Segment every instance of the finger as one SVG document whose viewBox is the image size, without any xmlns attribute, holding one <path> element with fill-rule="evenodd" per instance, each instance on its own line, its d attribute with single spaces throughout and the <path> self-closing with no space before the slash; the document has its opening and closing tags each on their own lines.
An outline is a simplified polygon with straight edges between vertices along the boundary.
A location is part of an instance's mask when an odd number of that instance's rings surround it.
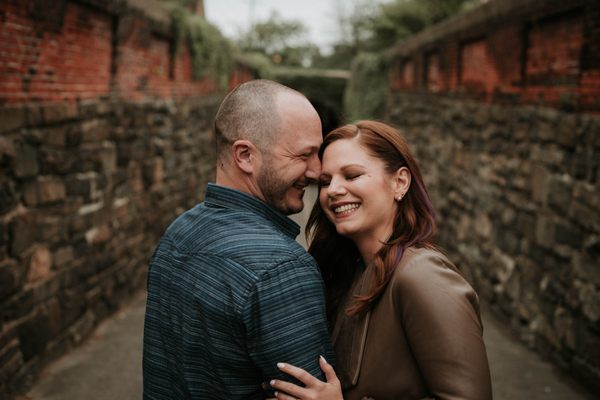
<svg viewBox="0 0 600 400">
<path fill-rule="evenodd" d="M 302 369 L 286 363 L 278 363 L 277 366 L 281 371 L 297 379 L 301 382 L 306 386 L 313 386 L 323 383 L 309 373 Z"/>
<path fill-rule="evenodd" d="M 323 356 L 320 356 L 320 366 L 324 373 L 327 381 L 329 383 L 336 382 L 338 379 L 334 369 L 333 368 L 326 360 Z"/>
<path fill-rule="evenodd" d="M 294 397 L 282 392 L 275 392 L 276 398 L 278 400 L 299 400 L 298 398 Z"/>
<path fill-rule="evenodd" d="M 289 382 L 284 381 L 280 380 L 271 380 L 270 383 L 271 387 L 277 390 L 276 395 L 277 398 L 281 398 L 277 393 L 285 392 L 282 394 L 288 394 L 297 398 L 301 398 L 306 397 L 306 389 Z"/>
</svg>

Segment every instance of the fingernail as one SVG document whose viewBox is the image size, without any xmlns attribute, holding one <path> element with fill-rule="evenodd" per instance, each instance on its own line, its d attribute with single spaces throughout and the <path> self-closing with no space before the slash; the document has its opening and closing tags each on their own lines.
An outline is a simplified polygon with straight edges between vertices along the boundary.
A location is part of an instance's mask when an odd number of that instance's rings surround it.
<svg viewBox="0 0 600 400">
<path fill-rule="evenodd" d="M 272 387 L 275 383 L 275 380 L 272 380 L 269 382 Z"/>
<path fill-rule="evenodd" d="M 276 397 L 278 396 L 278 392 L 276 390 L 274 393 L 275 398 Z"/>
<path fill-rule="evenodd" d="M 320 357 L 326 364 L 327 362 L 327 361 L 321 354 Z"/>
<path fill-rule="evenodd" d="M 277 363 L 277 367 L 280 369 L 283 369 L 285 366 L 285 364 L 283 363 Z"/>
</svg>

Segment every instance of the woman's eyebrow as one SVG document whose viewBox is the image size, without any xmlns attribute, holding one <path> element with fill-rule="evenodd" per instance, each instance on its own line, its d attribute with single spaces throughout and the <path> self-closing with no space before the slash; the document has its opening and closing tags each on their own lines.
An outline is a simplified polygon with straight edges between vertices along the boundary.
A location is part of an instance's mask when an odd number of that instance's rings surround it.
<svg viewBox="0 0 600 400">
<path fill-rule="evenodd" d="M 354 168 L 364 169 L 365 167 L 363 165 L 359 164 L 349 164 L 342 166 L 342 168 L 340 169 L 344 170 Z"/>
</svg>

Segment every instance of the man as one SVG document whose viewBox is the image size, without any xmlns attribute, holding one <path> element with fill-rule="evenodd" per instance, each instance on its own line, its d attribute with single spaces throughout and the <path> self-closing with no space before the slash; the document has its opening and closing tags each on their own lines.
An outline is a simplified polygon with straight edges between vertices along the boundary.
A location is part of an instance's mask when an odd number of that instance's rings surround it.
<svg viewBox="0 0 600 400">
<path fill-rule="evenodd" d="M 320 119 L 309 101 L 301 94 L 280 84 L 266 80 L 245 82 L 226 96 L 217 112 L 215 123 L 218 151 L 216 184 L 208 184 L 205 201 L 180 216 L 172 223 L 159 243 L 150 263 L 144 337 L 144 399 L 244 399 L 265 398 L 260 384 L 276 377 L 284 378 L 275 366 L 279 362 L 289 362 L 323 378 L 318 362 L 319 356 L 334 358 L 327 331 L 323 287 L 315 262 L 294 239 L 299 234 L 299 226 L 285 216 L 302 210 L 304 188 L 320 175 L 319 147 L 322 141 Z"/>
</svg>

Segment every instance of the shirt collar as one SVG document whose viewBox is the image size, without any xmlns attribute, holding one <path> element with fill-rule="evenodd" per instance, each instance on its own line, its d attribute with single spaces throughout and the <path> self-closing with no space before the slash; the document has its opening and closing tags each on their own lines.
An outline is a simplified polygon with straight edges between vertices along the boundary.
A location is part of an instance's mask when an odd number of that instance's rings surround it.
<svg viewBox="0 0 600 400">
<path fill-rule="evenodd" d="M 279 230 L 286 235 L 294 239 L 299 235 L 300 229 L 299 225 L 277 210 L 259 199 L 244 192 L 212 183 L 208 183 L 205 199 L 205 204 L 215 206 L 231 209 L 249 211 L 262 217 L 269 221 Z"/>
</svg>

